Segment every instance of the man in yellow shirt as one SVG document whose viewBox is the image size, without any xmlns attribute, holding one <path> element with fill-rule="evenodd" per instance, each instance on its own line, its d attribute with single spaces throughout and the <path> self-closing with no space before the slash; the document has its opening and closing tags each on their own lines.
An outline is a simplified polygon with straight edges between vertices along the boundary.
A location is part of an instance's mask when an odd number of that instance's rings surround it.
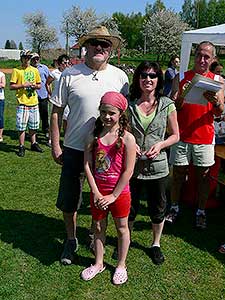
<svg viewBox="0 0 225 300">
<path fill-rule="evenodd" d="M 36 141 L 36 132 L 39 128 L 39 118 L 38 99 L 37 95 L 36 90 L 41 88 L 41 79 L 38 70 L 30 65 L 31 53 L 29 50 L 22 50 L 20 54 L 21 62 L 21 66 L 13 69 L 13 72 L 11 76 L 10 85 L 10 90 L 16 90 L 16 95 L 18 103 L 16 114 L 16 127 L 19 133 L 19 147 L 18 156 L 23 157 L 25 154 L 25 149 L 24 144 L 26 127 L 28 127 L 31 141 L 31 150 L 38 152 L 44 152 L 40 147 Z"/>
</svg>

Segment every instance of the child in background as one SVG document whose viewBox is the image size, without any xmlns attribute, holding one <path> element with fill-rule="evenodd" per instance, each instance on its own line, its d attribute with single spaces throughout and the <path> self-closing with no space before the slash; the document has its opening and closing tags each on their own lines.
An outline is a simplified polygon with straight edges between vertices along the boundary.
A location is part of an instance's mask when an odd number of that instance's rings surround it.
<svg viewBox="0 0 225 300">
<path fill-rule="evenodd" d="M 136 144 L 133 135 L 127 131 L 127 120 L 124 112 L 127 108 L 127 100 L 122 94 L 115 92 L 107 92 L 101 99 L 99 110 L 100 110 L 100 117 L 96 120 L 94 132 L 87 145 L 84 156 L 84 165 L 86 174 L 91 190 L 91 211 L 94 222 L 95 250 L 95 264 L 82 271 L 81 276 L 84 281 L 90 280 L 106 269 L 103 263 L 105 237 L 107 224 L 107 216 L 110 210 L 113 216 L 118 236 L 118 263 L 113 278 L 113 283 L 117 285 L 125 283 L 128 279 L 126 265 L 125 263 L 130 243 L 130 236 L 128 226 L 128 218 L 131 200 L 129 186 L 129 180 L 132 175 L 134 167 L 136 155 Z"/>
</svg>

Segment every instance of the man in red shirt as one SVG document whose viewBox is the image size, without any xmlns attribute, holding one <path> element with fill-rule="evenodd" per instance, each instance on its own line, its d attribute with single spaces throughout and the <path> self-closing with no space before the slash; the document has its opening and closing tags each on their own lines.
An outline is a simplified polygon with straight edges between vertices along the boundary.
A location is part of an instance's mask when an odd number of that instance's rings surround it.
<svg viewBox="0 0 225 300">
<path fill-rule="evenodd" d="M 178 201 L 180 200 L 181 193 L 181 189 L 187 175 L 190 162 L 194 165 L 194 170 L 196 174 L 197 186 L 197 202 L 198 208 L 196 214 L 196 227 L 202 229 L 206 228 L 206 224 L 205 205 L 208 198 L 209 188 L 209 180 L 208 175 L 210 166 L 214 165 L 214 124 L 213 126 L 214 115 L 218 116 L 223 112 L 224 104 L 224 89 L 222 88 L 219 92 L 215 93 L 210 91 L 205 92 L 204 96 L 208 101 L 207 105 L 193 104 L 187 103 L 181 95 L 184 88 L 192 79 L 196 73 L 209 78 L 214 79 L 215 75 L 208 70 L 215 57 L 216 53 L 214 45 L 211 42 L 205 41 L 199 44 L 196 48 L 194 65 L 193 69 L 188 71 L 183 74 L 179 74 L 175 77 L 172 88 L 171 97 L 175 102 L 178 112 L 178 121 L 180 132 L 180 141 L 172 148 L 170 161 L 173 166 L 173 177 L 171 191 L 171 206 L 170 211 L 166 219 L 167 222 L 173 223 L 177 218 L 179 211 Z M 217 80 L 223 82 L 222 78 L 218 76 Z M 181 81 L 178 80 L 183 77 Z"/>
</svg>

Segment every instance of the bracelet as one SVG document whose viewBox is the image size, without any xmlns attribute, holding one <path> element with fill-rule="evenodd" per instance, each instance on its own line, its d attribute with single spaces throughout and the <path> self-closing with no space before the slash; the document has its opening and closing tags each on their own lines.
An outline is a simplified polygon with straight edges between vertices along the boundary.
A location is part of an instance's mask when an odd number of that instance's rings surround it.
<svg viewBox="0 0 225 300">
<path fill-rule="evenodd" d="M 222 104 L 219 102 L 215 103 L 213 105 L 214 108 L 217 108 Z"/>
</svg>

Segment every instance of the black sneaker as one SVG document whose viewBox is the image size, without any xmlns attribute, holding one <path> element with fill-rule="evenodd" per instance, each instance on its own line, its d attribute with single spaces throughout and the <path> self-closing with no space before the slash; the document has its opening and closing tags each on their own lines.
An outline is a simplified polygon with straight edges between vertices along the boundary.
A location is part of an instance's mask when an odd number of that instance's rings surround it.
<svg viewBox="0 0 225 300">
<path fill-rule="evenodd" d="M 21 144 L 18 148 L 18 156 L 20 157 L 24 157 L 25 155 L 25 147 L 22 145 Z"/>
<path fill-rule="evenodd" d="M 32 144 L 31 145 L 31 151 L 40 152 L 38 153 L 43 153 L 43 151 L 38 144 L 39 143 L 34 143 Z"/>
<path fill-rule="evenodd" d="M 64 249 L 61 256 L 60 260 L 63 265 L 71 265 L 74 261 L 74 254 L 78 249 L 78 241 L 76 237 L 74 240 L 66 240 L 64 243 Z"/>
<path fill-rule="evenodd" d="M 152 246 L 154 247 L 150 247 L 149 251 L 150 257 L 151 258 L 153 263 L 157 265 L 159 265 L 163 263 L 164 261 L 164 256 L 162 252 L 161 251 L 160 247 L 156 246 Z"/>
<path fill-rule="evenodd" d="M 201 215 L 196 215 L 196 228 L 199 229 L 206 229 L 207 226 L 206 221 L 206 215 L 204 214 L 199 214 Z"/>
</svg>

